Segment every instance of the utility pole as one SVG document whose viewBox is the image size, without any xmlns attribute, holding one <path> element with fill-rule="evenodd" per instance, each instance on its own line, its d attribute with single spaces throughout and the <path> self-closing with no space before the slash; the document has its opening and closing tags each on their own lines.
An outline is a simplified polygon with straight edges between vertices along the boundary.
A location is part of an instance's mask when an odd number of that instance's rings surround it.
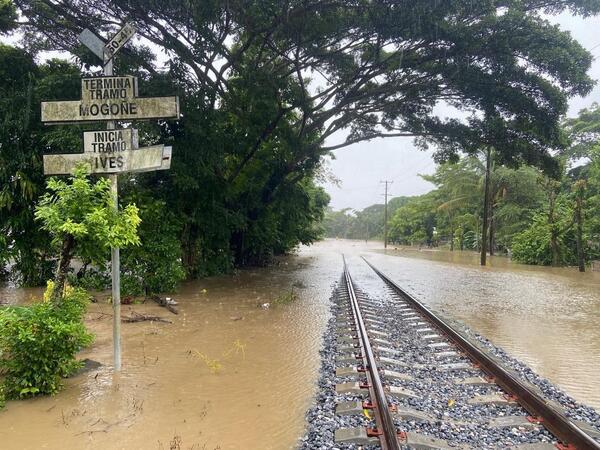
<svg viewBox="0 0 600 450">
<path fill-rule="evenodd" d="M 387 249 L 388 235 L 388 185 L 393 183 L 393 181 L 386 180 L 382 181 L 379 182 L 385 184 L 385 195 L 384 193 L 385 198 L 384 219 L 384 249 Z"/>
<path fill-rule="evenodd" d="M 486 251 L 488 234 L 489 220 L 490 198 L 491 166 L 492 152 L 491 147 L 487 147 L 486 152 L 486 162 L 485 183 L 484 194 L 482 226 L 481 239 L 481 245 L 480 266 L 486 266 Z"/>
</svg>

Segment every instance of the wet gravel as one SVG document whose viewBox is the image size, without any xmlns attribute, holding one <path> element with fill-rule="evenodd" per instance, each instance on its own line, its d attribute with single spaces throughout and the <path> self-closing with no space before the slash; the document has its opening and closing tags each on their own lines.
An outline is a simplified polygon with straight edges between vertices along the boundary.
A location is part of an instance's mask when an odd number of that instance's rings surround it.
<svg viewBox="0 0 600 450">
<path fill-rule="evenodd" d="M 334 441 L 334 433 L 336 429 L 363 426 L 374 426 L 374 423 L 363 416 L 340 416 L 335 414 L 335 408 L 337 403 L 345 401 L 361 400 L 361 398 L 353 395 L 345 394 L 340 395 L 335 392 L 336 383 L 343 383 L 349 379 L 335 376 L 336 362 L 336 357 L 342 354 L 338 352 L 338 346 L 336 328 L 337 315 L 341 309 L 336 302 L 343 294 L 339 286 L 334 289 L 331 299 L 332 303 L 332 314 L 323 337 L 323 346 L 320 352 L 322 360 L 315 404 L 306 414 L 306 418 L 308 426 L 306 434 L 300 439 L 299 448 L 304 450 L 349 449 L 359 449 L 357 445 L 336 445 Z"/>
<path fill-rule="evenodd" d="M 407 389 L 417 394 L 416 398 L 398 398 L 390 395 L 390 401 L 399 408 L 408 408 L 429 414 L 430 420 L 404 420 L 393 416 L 398 430 L 443 439 L 448 447 L 463 448 L 510 448 L 523 444 L 554 443 L 556 439 L 542 427 L 520 426 L 494 427 L 487 423 L 492 418 L 528 415 L 526 411 L 516 404 L 470 404 L 469 400 L 479 395 L 504 395 L 500 388 L 493 384 L 480 385 L 458 384 L 467 378 L 483 377 L 483 373 L 473 366 L 456 370 L 438 370 L 442 364 L 469 363 L 469 360 L 459 354 L 440 358 L 436 353 L 455 350 L 453 346 L 441 349 L 431 349 L 427 344 L 446 341 L 441 337 L 424 339 L 424 335 L 438 332 L 421 330 L 432 326 L 423 324 L 415 326 L 401 314 L 409 314 L 410 310 L 398 303 L 399 297 L 386 287 L 381 289 L 382 295 L 372 298 L 360 291 L 358 282 L 356 291 L 364 315 L 373 319 L 366 324 L 373 344 L 380 347 L 379 356 L 397 360 L 403 364 L 380 363 L 380 368 L 410 376 L 410 380 L 384 377 L 387 385 Z M 349 346 L 340 339 L 346 334 L 338 329 L 336 320 L 344 308 L 338 304 L 346 289 L 341 282 L 334 290 L 331 299 L 332 316 L 323 337 L 319 386 L 314 405 L 307 413 L 307 431 L 298 444 L 300 449 L 358 449 L 357 445 L 338 444 L 334 442 L 335 429 L 355 427 L 374 427 L 374 422 L 364 415 L 340 416 L 335 414 L 336 403 L 364 399 L 359 396 L 335 393 L 336 383 L 360 381 L 359 377 L 336 377 L 335 369 L 344 365 L 336 362 L 336 357 L 346 355 L 339 350 Z M 600 417 L 596 411 L 578 403 L 527 367 L 463 325 L 452 321 L 453 326 L 475 341 L 523 378 L 538 387 L 545 396 L 563 407 L 569 417 L 600 428 Z M 363 448 L 378 448 L 378 446 L 368 446 Z"/>
<path fill-rule="evenodd" d="M 594 409 L 578 402 L 554 385 L 549 381 L 535 373 L 530 367 L 510 356 L 503 350 L 495 346 L 489 341 L 471 330 L 462 324 L 453 322 L 453 326 L 461 331 L 471 339 L 479 342 L 482 346 L 485 349 L 508 367 L 515 371 L 523 379 L 538 387 L 547 399 L 551 400 L 559 404 L 563 409 L 567 416 L 576 421 L 583 421 L 597 429 L 600 434 L 600 414 Z"/>
</svg>

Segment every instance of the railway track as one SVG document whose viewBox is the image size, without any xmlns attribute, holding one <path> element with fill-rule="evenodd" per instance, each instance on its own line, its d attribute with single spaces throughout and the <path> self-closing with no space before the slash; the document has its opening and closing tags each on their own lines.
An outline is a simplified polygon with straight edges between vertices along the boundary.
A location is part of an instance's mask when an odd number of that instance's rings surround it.
<svg viewBox="0 0 600 450">
<path fill-rule="evenodd" d="M 527 450 L 566 449 L 600 449 L 600 435 L 593 427 L 571 420 L 559 406 L 545 398 L 536 386 L 525 381 L 491 355 L 478 343 L 430 310 L 366 260 L 388 289 L 387 298 L 372 298 L 354 284 L 344 258 L 344 272 L 338 291 L 335 309 L 336 322 L 335 329 L 335 414 L 342 419 L 344 426 L 335 429 L 335 448 L 378 447 L 384 449 L 510 448 Z"/>
</svg>

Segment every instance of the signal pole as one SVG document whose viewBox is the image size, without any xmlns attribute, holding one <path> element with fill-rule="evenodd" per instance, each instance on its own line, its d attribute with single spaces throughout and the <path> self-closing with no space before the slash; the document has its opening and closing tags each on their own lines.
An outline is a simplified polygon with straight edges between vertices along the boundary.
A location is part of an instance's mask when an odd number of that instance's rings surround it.
<svg viewBox="0 0 600 450">
<path fill-rule="evenodd" d="M 388 185 L 393 183 L 393 181 L 384 180 L 379 182 L 385 184 L 385 195 L 384 193 L 385 198 L 384 221 L 384 249 L 387 249 L 388 235 Z"/>
</svg>

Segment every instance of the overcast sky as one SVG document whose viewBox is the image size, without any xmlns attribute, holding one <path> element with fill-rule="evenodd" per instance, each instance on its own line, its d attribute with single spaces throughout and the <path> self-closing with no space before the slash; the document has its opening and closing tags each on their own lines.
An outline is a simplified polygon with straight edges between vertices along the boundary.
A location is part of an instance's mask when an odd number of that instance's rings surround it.
<svg viewBox="0 0 600 450">
<path fill-rule="evenodd" d="M 434 186 L 421 179 L 417 174 L 431 174 L 435 169 L 435 165 L 431 158 L 432 151 L 424 152 L 413 147 L 411 138 L 385 138 L 357 144 L 334 151 L 335 159 L 327 161 L 328 168 L 340 182 L 339 188 L 330 182 L 324 185 L 331 198 L 331 205 L 334 209 L 351 208 L 360 210 L 374 203 L 383 203 L 384 186 L 379 181 L 386 180 L 394 181 L 390 186 L 391 196 L 406 196 L 422 194 L 431 190 Z M 564 14 L 550 19 L 560 25 L 562 29 L 570 31 L 574 37 L 597 58 L 589 72 L 594 79 L 600 79 L 600 17 L 584 19 Z M 584 98 L 571 99 L 569 115 L 574 117 L 580 109 L 590 106 L 594 101 L 600 102 L 600 86 L 597 85 L 590 95 Z M 328 144 L 339 143 L 343 138 L 338 137 L 331 140 Z"/>
</svg>

